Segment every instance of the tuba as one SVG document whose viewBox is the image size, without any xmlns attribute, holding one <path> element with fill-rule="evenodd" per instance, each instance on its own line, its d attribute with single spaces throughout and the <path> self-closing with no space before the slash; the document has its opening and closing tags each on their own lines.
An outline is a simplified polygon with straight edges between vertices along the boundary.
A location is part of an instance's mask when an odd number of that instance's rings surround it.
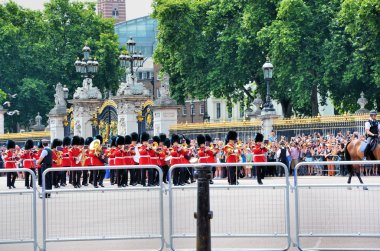
<svg viewBox="0 0 380 251">
<path fill-rule="evenodd" d="M 56 150 L 56 155 L 57 159 L 56 160 L 56 164 L 57 166 L 61 166 L 62 164 L 63 156 L 63 152 L 61 151 Z"/>
<path fill-rule="evenodd" d="M 92 141 L 89 146 L 89 150 L 93 150 L 95 155 L 98 156 L 100 156 L 102 152 L 102 148 L 100 142 L 100 140 L 98 139 L 96 139 Z"/>
</svg>

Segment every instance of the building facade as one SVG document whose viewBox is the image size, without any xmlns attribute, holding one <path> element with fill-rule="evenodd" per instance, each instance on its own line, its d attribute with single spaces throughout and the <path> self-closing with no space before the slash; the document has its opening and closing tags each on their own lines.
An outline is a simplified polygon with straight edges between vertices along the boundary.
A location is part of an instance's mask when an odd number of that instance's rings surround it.
<svg viewBox="0 0 380 251">
<path fill-rule="evenodd" d="M 114 18 L 116 23 L 124 22 L 126 19 L 126 9 L 125 0 L 98 0 L 97 3 L 97 10 L 99 15 L 105 18 Z"/>
<path fill-rule="evenodd" d="M 136 42 L 136 51 L 139 52 L 140 50 L 145 57 L 152 57 L 157 40 L 156 41 L 157 27 L 157 21 L 149 16 L 145 16 L 138 18 L 122 22 L 115 25 L 115 32 L 119 38 L 119 42 L 121 46 L 125 46 L 127 41 L 131 36 Z"/>
</svg>

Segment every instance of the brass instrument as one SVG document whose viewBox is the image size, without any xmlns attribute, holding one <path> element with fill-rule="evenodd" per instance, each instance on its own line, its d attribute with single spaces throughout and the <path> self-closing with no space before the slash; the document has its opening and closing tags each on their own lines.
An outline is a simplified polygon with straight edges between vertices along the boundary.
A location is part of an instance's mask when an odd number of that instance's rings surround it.
<svg viewBox="0 0 380 251">
<path fill-rule="evenodd" d="M 156 150 L 158 147 L 158 143 L 156 141 L 152 143 L 152 149 Z"/>
<path fill-rule="evenodd" d="M 55 162 L 57 166 L 61 166 L 62 165 L 63 157 L 63 152 L 61 151 L 56 150 L 56 156 L 57 158 Z"/>
<path fill-rule="evenodd" d="M 94 151 L 94 155 L 98 156 L 99 157 L 102 153 L 102 148 L 100 142 L 100 140 L 98 139 L 96 139 L 92 141 L 89 146 L 89 150 L 93 150 Z"/>
</svg>

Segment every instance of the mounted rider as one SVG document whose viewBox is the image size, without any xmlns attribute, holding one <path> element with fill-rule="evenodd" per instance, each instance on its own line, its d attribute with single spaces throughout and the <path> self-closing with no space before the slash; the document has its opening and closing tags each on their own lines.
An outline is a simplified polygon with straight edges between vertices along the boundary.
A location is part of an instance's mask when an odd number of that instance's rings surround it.
<svg viewBox="0 0 380 251">
<path fill-rule="evenodd" d="M 377 113 L 375 110 L 371 110 L 370 113 L 370 117 L 366 123 L 365 121 L 365 132 L 367 139 L 367 145 L 364 151 L 364 156 L 368 159 L 369 156 L 370 158 L 371 151 L 371 147 L 373 144 L 373 140 L 377 140 L 380 130 L 380 124 L 378 120 L 376 120 Z"/>
</svg>

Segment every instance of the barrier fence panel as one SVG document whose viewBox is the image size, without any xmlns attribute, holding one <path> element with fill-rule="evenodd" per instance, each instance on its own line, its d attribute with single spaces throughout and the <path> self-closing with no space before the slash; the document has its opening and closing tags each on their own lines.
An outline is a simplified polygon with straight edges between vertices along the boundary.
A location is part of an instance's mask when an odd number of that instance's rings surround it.
<svg viewBox="0 0 380 251">
<path fill-rule="evenodd" d="M 266 163 L 218 163 L 217 166 L 231 167 L 232 166 L 279 166 L 285 169 L 285 178 L 283 184 L 263 185 L 218 185 L 216 184 L 210 185 L 210 209 L 213 213 L 213 217 L 211 220 L 211 234 L 214 244 L 219 242 L 213 238 L 232 238 L 240 241 L 242 247 L 247 248 L 252 241 L 251 239 L 257 237 L 262 238 L 268 238 L 268 244 L 271 237 L 276 240 L 275 245 L 279 244 L 280 247 L 272 246 L 269 250 L 285 250 L 289 248 L 291 243 L 290 236 L 290 228 L 289 223 L 290 219 L 289 208 L 289 180 L 287 167 L 281 163 L 268 162 Z M 214 166 L 217 164 L 181 164 L 172 166 L 169 171 L 169 204 L 170 224 L 169 222 L 170 245 L 172 250 L 180 250 L 175 247 L 175 240 L 196 237 L 196 219 L 194 219 L 194 213 L 197 209 L 197 186 L 174 186 L 172 180 L 172 172 L 181 167 L 185 171 L 188 167 Z M 249 250 L 256 250 L 250 247 Z M 231 248 L 237 248 L 236 245 Z"/>
<path fill-rule="evenodd" d="M 160 168 L 154 165 L 140 166 L 128 166 L 61 168 L 49 168 L 43 174 L 43 188 L 42 192 L 43 204 L 43 250 L 46 251 L 47 242 L 99 240 L 151 239 L 158 239 L 159 245 L 153 250 L 162 250 L 164 245 L 163 208 L 163 193 L 162 172 Z M 114 186 L 116 187 L 92 188 L 92 187 L 77 189 L 71 188 L 63 188 L 51 190 L 46 190 L 45 187 L 47 174 L 59 171 L 79 171 L 104 170 L 107 169 L 117 170 L 144 169 L 156 169 L 159 175 L 159 186 L 139 187 L 132 186 L 122 187 Z M 51 198 L 45 198 L 47 194 L 51 194 Z M 141 249 L 147 250 L 148 248 L 140 246 Z"/>
<path fill-rule="evenodd" d="M 300 163 L 295 167 L 294 178 L 296 233 L 296 244 L 300 250 L 380 250 L 380 184 L 360 184 L 357 178 L 353 175 L 351 184 L 313 184 L 308 179 L 308 183 L 298 184 L 297 170 L 303 166 L 313 166 L 334 165 L 334 167 L 340 165 L 365 164 L 375 164 L 380 165 L 380 161 L 336 161 L 332 162 L 304 162 Z M 347 240 L 351 240 L 349 244 Z M 348 181 L 344 179 L 345 183 Z"/>
<path fill-rule="evenodd" d="M 37 236 L 36 213 L 36 175 L 31 169 L 23 168 L 19 168 L 15 169 L 0 169 L 0 173 L 25 172 L 30 173 L 33 186 L 31 189 L 19 189 L 15 190 L 11 189 L 8 191 L 0 191 L 0 215 L 1 213 L 0 222 L 0 250 L 2 250 L 1 245 L 4 244 L 14 244 L 33 243 L 33 251 L 37 251 Z"/>
</svg>

